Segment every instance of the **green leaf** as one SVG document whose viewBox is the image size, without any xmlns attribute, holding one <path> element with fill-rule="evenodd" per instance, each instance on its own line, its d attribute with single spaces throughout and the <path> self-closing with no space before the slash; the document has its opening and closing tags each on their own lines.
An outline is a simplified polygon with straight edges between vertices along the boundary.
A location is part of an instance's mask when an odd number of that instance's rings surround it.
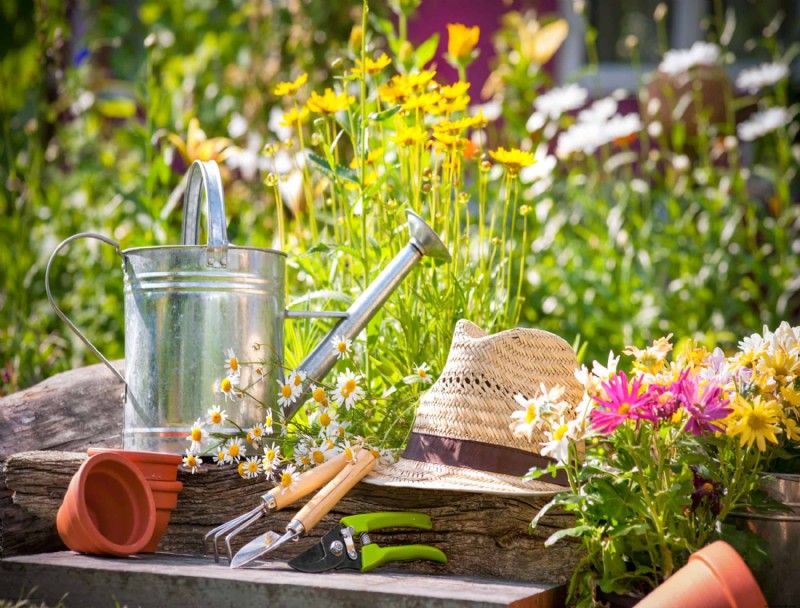
<svg viewBox="0 0 800 608">
<path fill-rule="evenodd" d="M 382 122 L 390 118 L 399 112 L 403 107 L 399 105 L 395 106 L 383 111 L 370 113 L 368 116 L 369 120 L 375 122 Z"/>
<path fill-rule="evenodd" d="M 357 184 L 359 183 L 356 173 L 350 169 L 341 165 L 335 165 L 335 171 L 325 159 L 313 153 L 309 153 L 308 156 L 309 160 L 323 173 L 334 179 L 339 178 Z"/>
<path fill-rule="evenodd" d="M 593 530 L 592 526 L 583 525 L 560 530 L 553 534 L 545 541 L 544 545 L 547 547 L 551 546 L 563 538 L 568 537 L 579 537 L 584 535 L 584 534 Z"/>
<path fill-rule="evenodd" d="M 415 66 L 421 69 L 432 60 L 436 53 L 439 41 L 439 34 L 435 33 L 417 48 L 415 54 Z"/>
</svg>

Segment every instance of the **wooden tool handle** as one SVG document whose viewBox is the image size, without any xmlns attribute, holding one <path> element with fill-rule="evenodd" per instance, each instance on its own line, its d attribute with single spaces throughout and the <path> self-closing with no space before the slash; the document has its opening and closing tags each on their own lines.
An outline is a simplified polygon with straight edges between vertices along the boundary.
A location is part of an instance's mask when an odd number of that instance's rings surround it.
<svg viewBox="0 0 800 608">
<path fill-rule="evenodd" d="M 369 450 L 361 450 L 355 452 L 355 462 L 351 462 L 345 465 L 341 472 L 311 499 L 294 518 L 302 524 L 306 532 L 310 531 L 333 506 L 375 466 L 375 459 Z"/>
<path fill-rule="evenodd" d="M 275 501 L 275 509 L 280 510 L 312 492 L 320 488 L 332 480 L 349 463 L 343 453 L 303 473 L 291 489 L 284 492 L 280 484 L 268 492 Z"/>
</svg>

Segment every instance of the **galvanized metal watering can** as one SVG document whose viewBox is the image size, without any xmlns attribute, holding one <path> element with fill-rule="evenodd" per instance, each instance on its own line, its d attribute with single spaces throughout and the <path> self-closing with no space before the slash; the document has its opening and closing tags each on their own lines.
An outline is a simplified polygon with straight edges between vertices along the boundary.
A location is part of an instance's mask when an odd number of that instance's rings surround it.
<svg viewBox="0 0 800 608">
<path fill-rule="evenodd" d="M 286 318 L 331 317 L 339 320 L 299 366 L 311 379 L 321 381 L 337 362 L 330 340 L 335 336 L 354 339 L 419 260 L 425 255 L 448 261 L 451 255 L 436 234 L 419 216 L 407 210 L 409 242 L 345 312 L 287 311 L 285 303 L 285 252 L 232 245 L 227 240 L 222 183 L 216 163 L 195 161 L 190 168 L 184 200 L 182 245 L 121 249 L 116 241 L 95 233 L 79 233 L 59 243 L 48 262 L 45 279 L 48 298 L 56 313 L 101 360 L 125 383 L 124 402 L 123 448 L 133 450 L 183 453 L 192 422 L 204 416 L 214 401 L 213 387 L 224 377 L 225 352 L 231 348 L 243 362 L 258 359 L 252 345 L 263 344 L 263 351 L 277 354 L 279 365 L 265 367 L 263 381 L 248 376 L 249 370 L 241 370 L 241 386 L 250 386 L 248 392 L 277 411 L 277 380 L 283 378 L 282 364 L 284 325 Z M 123 260 L 126 376 L 122 376 L 62 312 L 52 297 L 49 280 L 50 267 L 58 252 L 70 242 L 82 238 L 95 238 L 114 247 Z M 227 405 L 228 413 L 244 427 L 263 421 L 265 413 L 253 399 L 241 399 Z M 207 204 L 207 245 L 199 245 L 200 209 L 204 193 Z M 288 419 L 303 405 L 302 397 L 282 412 Z"/>
</svg>

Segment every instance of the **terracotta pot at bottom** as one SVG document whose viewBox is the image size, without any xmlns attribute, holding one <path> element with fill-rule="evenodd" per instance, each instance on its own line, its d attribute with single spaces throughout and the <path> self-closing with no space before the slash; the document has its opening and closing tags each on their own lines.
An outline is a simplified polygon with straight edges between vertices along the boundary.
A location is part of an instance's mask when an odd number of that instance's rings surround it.
<svg viewBox="0 0 800 608">
<path fill-rule="evenodd" d="M 183 489 L 183 484 L 178 481 L 171 482 L 166 481 L 148 480 L 148 484 L 152 493 L 156 509 L 156 524 L 150 540 L 140 552 L 145 553 L 150 553 L 155 552 L 157 547 L 167 528 L 171 515 L 171 511 L 176 507 L 179 493 Z"/>
<path fill-rule="evenodd" d="M 732 547 L 723 541 L 717 541 L 705 547 L 691 556 L 688 563 L 637 604 L 637 608 L 670 608 L 674 607 L 689 608 L 767 608 L 767 602 L 747 565 Z"/>
<path fill-rule="evenodd" d="M 71 549 L 78 552 L 101 555 L 126 556 L 140 551 L 152 536 L 155 527 L 156 511 L 153 496 L 142 473 L 124 457 L 109 453 L 95 456 L 85 461 L 73 477 L 57 515 L 57 528 L 62 541 Z"/>
</svg>

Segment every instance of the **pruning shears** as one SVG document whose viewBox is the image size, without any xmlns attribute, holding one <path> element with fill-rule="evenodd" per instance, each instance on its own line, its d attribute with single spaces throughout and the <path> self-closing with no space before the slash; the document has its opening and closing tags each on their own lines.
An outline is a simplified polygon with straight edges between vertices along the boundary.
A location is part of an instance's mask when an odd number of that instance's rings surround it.
<svg viewBox="0 0 800 608">
<path fill-rule="evenodd" d="M 312 573 L 343 569 L 350 569 L 365 572 L 392 561 L 404 561 L 422 559 L 445 563 L 447 559 L 444 553 L 437 548 L 427 545 L 409 545 L 382 547 L 372 542 L 368 535 L 370 531 L 387 528 L 406 527 L 427 530 L 432 530 L 431 518 L 426 514 L 407 512 L 377 512 L 343 517 L 338 525 L 325 534 L 318 543 L 287 563 L 296 570 Z M 355 545 L 357 537 L 361 548 Z"/>
</svg>

